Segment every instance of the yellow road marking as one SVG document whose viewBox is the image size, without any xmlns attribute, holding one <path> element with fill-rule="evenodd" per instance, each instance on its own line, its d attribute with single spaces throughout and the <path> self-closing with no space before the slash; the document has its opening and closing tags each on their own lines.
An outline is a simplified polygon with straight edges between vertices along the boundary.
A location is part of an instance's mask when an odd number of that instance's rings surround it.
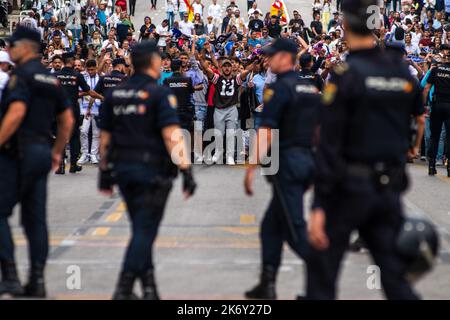
<svg viewBox="0 0 450 320">
<path fill-rule="evenodd" d="M 121 201 L 118 206 L 116 210 L 114 211 L 117 212 L 122 212 L 122 213 L 127 211 L 127 208 L 125 202 Z"/>
<path fill-rule="evenodd" d="M 122 217 L 123 216 L 123 212 L 115 212 L 111 214 L 105 219 L 108 222 L 115 222 L 119 221 Z"/>
<path fill-rule="evenodd" d="M 252 214 L 242 214 L 244 215 L 240 215 L 240 224 L 252 224 L 256 223 L 256 216 Z"/>
<path fill-rule="evenodd" d="M 250 235 L 258 233 L 259 229 L 259 227 L 221 227 L 217 229 L 224 231 L 236 234 L 246 235 Z"/>
<path fill-rule="evenodd" d="M 104 236 L 108 234 L 110 230 L 110 228 L 106 227 L 100 227 L 96 228 L 92 234 L 92 235 L 97 236 Z"/>
</svg>

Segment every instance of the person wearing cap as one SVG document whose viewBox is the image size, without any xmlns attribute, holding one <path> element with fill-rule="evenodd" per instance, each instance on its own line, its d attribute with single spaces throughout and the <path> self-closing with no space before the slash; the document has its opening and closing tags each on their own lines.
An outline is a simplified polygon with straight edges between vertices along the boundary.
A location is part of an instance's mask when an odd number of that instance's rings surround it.
<svg viewBox="0 0 450 320">
<path fill-rule="evenodd" d="M 124 58 L 115 58 L 112 62 L 113 69 L 110 74 L 105 75 L 101 76 L 94 89 L 94 91 L 104 97 L 108 92 L 112 88 L 116 87 L 127 79 L 126 72 L 126 68 L 129 67 Z M 101 105 L 100 108 L 101 110 Z"/>
<path fill-rule="evenodd" d="M 9 40 L 9 55 L 16 66 L 3 93 L 0 109 L 0 170 L 1 174 L 0 185 L 0 253 L 0 265 L 2 276 L 0 284 L 0 296 L 6 294 L 38 298 L 46 297 L 44 274 L 49 248 L 46 218 L 47 179 L 50 169 L 58 167 L 65 144 L 69 137 L 73 123 L 73 117 L 69 103 L 58 80 L 40 63 L 41 38 L 40 33 L 36 30 L 18 26 Z M 29 247 L 29 274 L 28 283 L 22 288 L 17 273 L 14 255 L 14 245 L 8 220 L 13 213 L 13 209 L 18 202 L 21 206 L 21 222 Z M 50 134 L 55 117 L 58 127 L 52 150 Z"/>
<path fill-rule="evenodd" d="M 424 89 L 424 97 L 426 99 L 432 86 L 434 86 L 434 94 L 432 102 L 430 117 L 430 129 L 431 133 L 430 142 L 430 147 L 428 151 L 429 171 L 429 175 L 433 176 L 437 174 L 436 165 L 436 159 L 443 124 L 445 126 L 446 140 L 447 141 L 446 154 L 447 159 L 450 159 L 450 104 L 450 64 L 449 45 L 443 44 L 440 48 L 441 53 L 443 56 L 441 64 L 431 70 L 427 80 L 427 84 Z M 450 177 L 450 160 L 447 163 L 447 176 Z"/>
<path fill-rule="evenodd" d="M 253 64 L 247 67 L 245 71 L 237 74 L 233 74 L 233 63 L 227 58 L 223 59 L 220 66 L 220 74 L 216 74 L 208 65 L 205 59 L 201 58 L 201 65 L 209 80 L 213 84 L 215 89 L 214 94 L 214 128 L 219 131 L 223 138 L 226 132 L 233 134 L 238 125 L 238 110 L 237 106 L 239 102 L 239 89 L 253 68 Z M 235 165 L 234 159 L 235 147 L 234 139 L 227 139 L 226 144 L 226 163 L 229 165 Z M 212 158 L 212 163 L 223 163 L 223 147 L 217 144 L 214 156 Z M 211 45 L 206 48 L 209 55 L 213 56 Z"/>
<path fill-rule="evenodd" d="M 267 175 L 273 187 L 273 196 L 262 221 L 260 235 L 262 246 L 261 274 L 259 283 L 253 288 L 245 293 L 246 298 L 253 299 L 276 299 L 277 295 L 275 290 L 277 273 L 281 263 L 283 243 L 287 242 L 291 248 L 300 258 L 305 259 L 309 248 L 307 237 L 306 223 L 303 217 L 303 196 L 312 182 L 314 163 L 312 151 L 314 133 L 318 126 L 318 119 L 320 99 L 319 90 L 308 80 L 300 79 L 294 69 L 298 52 L 298 46 L 292 40 L 284 39 L 277 39 L 272 45 L 264 49 L 263 53 L 269 57 L 269 67 L 277 76 L 277 80 L 266 88 L 263 95 L 264 106 L 257 135 L 259 150 L 253 150 L 255 157 L 262 159 L 270 149 L 272 155 L 279 154 L 279 163 L 275 171 L 263 173 Z M 253 196 L 253 184 L 254 174 L 257 164 L 252 164 L 247 168 L 244 184 L 246 195 Z M 270 141 L 276 130 L 278 133 L 280 143 L 274 144 Z"/>
<path fill-rule="evenodd" d="M 422 96 L 418 82 L 410 73 L 402 56 L 389 50 L 383 50 L 376 45 L 372 31 L 367 24 L 370 14 L 367 7 L 379 4 L 376 0 L 343 0 L 343 23 L 350 52 L 345 63 L 336 66 L 331 73 L 329 83 L 325 86 L 322 98 L 320 139 L 316 153 L 316 169 L 313 200 L 309 223 L 309 240 L 312 246 L 307 261 L 306 299 L 335 299 L 337 294 L 336 284 L 342 260 L 347 249 L 351 233 L 357 231 L 369 250 L 374 261 L 381 271 L 381 282 L 387 299 L 418 299 L 417 295 L 406 278 L 408 261 L 396 251 L 397 235 L 403 224 L 402 194 L 408 186 L 405 169 L 407 160 L 416 156 L 422 140 L 424 125 L 424 110 Z M 411 135 L 412 120 L 416 122 L 417 130 L 415 137 Z"/>
<path fill-rule="evenodd" d="M 299 59 L 299 62 L 301 69 L 298 74 L 299 74 L 299 78 L 311 81 L 311 83 L 315 85 L 320 92 L 322 92 L 324 85 L 324 83 L 322 77 L 318 74 L 312 71 L 314 63 L 312 54 L 306 52 L 301 55 Z"/>
<path fill-rule="evenodd" d="M 82 170 L 82 167 L 77 164 L 80 152 L 80 135 L 81 115 L 80 106 L 78 101 L 79 95 L 79 90 L 80 88 L 83 95 L 89 95 L 100 100 L 102 97 L 95 92 L 90 88 L 82 74 L 79 73 L 74 70 L 74 55 L 71 53 L 65 53 L 63 56 L 64 67 L 59 71 L 54 74 L 59 80 L 64 91 L 70 102 L 75 119 L 75 123 L 69 143 L 70 145 L 70 166 L 69 173 L 76 173 Z M 65 166 L 63 156 L 59 168 L 55 173 L 60 175 L 65 174 Z"/>
<path fill-rule="evenodd" d="M 176 97 L 170 89 L 158 86 L 156 81 L 160 77 L 161 59 L 158 48 L 153 41 L 145 41 L 135 46 L 131 57 L 135 73 L 126 81 L 109 91 L 101 108 L 101 119 L 100 123 L 101 133 L 101 157 L 99 183 L 99 190 L 109 195 L 113 193 L 112 173 L 126 203 L 132 226 L 131 240 L 127 248 L 121 271 L 113 299 L 137 299 L 132 290 L 137 279 L 142 283 L 142 299 L 151 300 L 159 299 L 155 280 L 152 253 L 153 246 L 164 211 L 165 206 L 178 167 L 183 176 L 182 187 L 186 199 L 193 195 L 196 187 L 190 164 L 190 154 L 186 149 L 176 112 L 178 106 Z"/>
<path fill-rule="evenodd" d="M 177 114 L 180 120 L 180 127 L 192 133 L 193 120 L 194 116 L 194 107 L 192 103 L 192 94 L 197 90 L 202 90 L 203 86 L 202 84 L 194 86 L 193 81 L 190 77 L 184 74 L 181 70 L 183 64 L 182 61 L 177 59 L 172 61 L 171 68 L 173 73 L 171 77 L 165 78 L 163 81 L 163 85 L 171 89 L 171 90 L 177 99 L 178 105 L 177 110 Z"/>
<path fill-rule="evenodd" d="M 4 89 L 9 79 L 9 72 L 11 68 L 14 64 L 13 63 L 10 59 L 8 52 L 4 51 L 0 51 L 0 103 L 2 99 L 2 92 Z"/>
<path fill-rule="evenodd" d="M 248 26 L 250 32 L 254 31 L 258 33 L 260 35 L 264 26 L 264 22 L 260 19 L 260 16 L 259 11 L 255 11 L 253 15 L 255 17 L 249 21 Z"/>
</svg>

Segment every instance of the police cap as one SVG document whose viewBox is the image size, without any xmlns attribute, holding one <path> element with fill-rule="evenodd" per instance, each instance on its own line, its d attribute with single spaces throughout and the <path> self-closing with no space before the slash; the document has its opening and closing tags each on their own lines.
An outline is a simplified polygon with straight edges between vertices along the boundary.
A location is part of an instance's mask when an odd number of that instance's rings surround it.
<svg viewBox="0 0 450 320">
<path fill-rule="evenodd" d="M 342 10 L 344 15 L 344 19 L 347 23 L 352 32 L 363 35 L 369 34 L 379 26 L 374 25 L 372 27 L 369 22 L 376 22 L 368 19 L 375 13 L 368 7 L 374 6 L 378 6 L 378 0 L 344 0 L 342 4 Z"/>
<path fill-rule="evenodd" d="M 19 25 L 16 29 L 12 35 L 8 40 L 10 46 L 13 46 L 15 42 L 22 40 L 27 40 L 40 44 L 41 38 L 41 34 L 35 29 Z"/>
<path fill-rule="evenodd" d="M 272 56 L 279 52 L 286 52 L 294 54 L 298 54 L 298 47 L 296 43 L 291 40 L 287 39 L 277 39 L 270 45 L 262 49 L 262 53 L 268 55 L 268 56 Z"/>
<path fill-rule="evenodd" d="M 408 280 L 412 281 L 416 280 L 432 268 L 435 262 L 439 246 L 439 241 L 436 229 L 429 221 L 421 218 L 417 218 L 407 217 L 404 222 L 402 227 L 397 237 L 396 246 L 397 252 L 408 262 L 407 273 Z"/>
</svg>

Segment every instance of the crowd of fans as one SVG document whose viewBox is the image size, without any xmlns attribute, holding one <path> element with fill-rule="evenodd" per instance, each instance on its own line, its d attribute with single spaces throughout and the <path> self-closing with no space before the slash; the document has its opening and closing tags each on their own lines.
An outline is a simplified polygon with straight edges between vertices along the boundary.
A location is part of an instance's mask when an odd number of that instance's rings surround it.
<svg viewBox="0 0 450 320">
<path fill-rule="evenodd" d="M 232 74 L 245 74 L 242 84 L 238 82 L 237 103 L 239 117 L 235 125 L 244 129 L 258 125 L 258 115 L 263 109 L 263 89 L 276 78 L 268 69 L 262 49 L 278 37 L 290 38 L 299 45 L 299 62 L 297 68 L 311 70 L 317 78 L 317 83 L 326 82 L 333 67 L 344 62 L 348 53 L 340 11 L 341 0 L 314 0 L 310 10 L 289 12 L 289 21 L 283 3 L 275 0 L 270 12 L 260 11 L 263 0 L 249 0 L 245 8 L 238 7 L 236 1 L 231 0 L 224 11 L 217 0 L 208 1 L 208 6 L 201 1 L 166 0 L 161 3 L 152 2 L 152 8 L 163 5 L 168 17 L 159 24 L 152 21 L 150 4 L 148 13 L 141 25 L 134 26 L 131 18 L 135 13 L 135 1 L 88 0 L 79 2 L 75 8 L 75 14 L 69 20 L 59 20 L 53 13 L 51 0 L 32 1 L 32 12 L 20 22 L 39 29 L 42 35 L 42 61 L 52 72 L 61 68 L 61 56 L 68 52 L 74 53 L 76 59 L 75 68 L 83 73 L 88 84 L 94 88 L 99 76 L 111 73 L 114 59 L 124 59 L 127 67 L 123 71 L 131 75 L 130 53 L 137 42 L 149 40 L 156 41 L 162 53 L 163 61 L 161 84 L 173 74 L 174 60 L 177 70 L 192 79 L 193 91 L 191 96 L 192 126 L 201 130 L 216 126 L 218 120 L 213 116 L 217 101 L 215 97 L 216 84 L 210 74 L 223 74 L 224 68 L 230 65 Z M 380 46 L 395 45 L 403 49 L 412 74 L 425 84 L 430 68 L 442 62 L 441 45 L 448 44 L 450 37 L 450 0 L 385 0 L 374 28 L 374 39 Z M 4 55 L 0 55 L 1 79 L 10 66 Z M 428 129 L 422 152 L 424 156 L 430 134 Z M 443 140 L 440 145 L 438 158 L 443 160 Z M 82 114 L 87 109 L 82 107 Z"/>
</svg>

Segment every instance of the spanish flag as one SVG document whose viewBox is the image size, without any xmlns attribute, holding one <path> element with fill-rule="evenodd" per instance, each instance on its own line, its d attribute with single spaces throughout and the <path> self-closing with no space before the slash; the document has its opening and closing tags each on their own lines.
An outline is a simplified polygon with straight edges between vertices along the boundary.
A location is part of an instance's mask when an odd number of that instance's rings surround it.
<svg viewBox="0 0 450 320">
<path fill-rule="evenodd" d="M 194 12 L 191 4 L 189 1 L 190 0 L 184 0 L 185 3 L 188 10 L 188 19 L 189 21 L 193 21 L 194 16 Z"/>
<path fill-rule="evenodd" d="M 270 16 L 275 15 L 280 17 L 280 21 L 282 25 L 283 25 L 287 24 L 287 20 L 286 9 L 283 1 L 277 0 L 275 0 L 271 7 L 270 12 Z"/>
</svg>

